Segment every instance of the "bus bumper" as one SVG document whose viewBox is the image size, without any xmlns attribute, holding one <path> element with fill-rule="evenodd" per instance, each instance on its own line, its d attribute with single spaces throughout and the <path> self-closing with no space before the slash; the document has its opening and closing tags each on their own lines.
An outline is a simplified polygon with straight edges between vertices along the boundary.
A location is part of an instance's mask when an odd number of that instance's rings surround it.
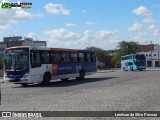
<svg viewBox="0 0 160 120">
<path fill-rule="evenodd" d="M 19 79 L 11 78 L 4 78 L 4 83 L 14 83 L 19 84 L 24 83 L 28 83 L 28 78 L 17 78 Z"/>
<path fill-rule="evenodd" d="M 145 70 L 147 68 L 145 67 L 140 67 L 142 66 L 138 67 L 137 66 L 137 70 Z"/>
</svg>

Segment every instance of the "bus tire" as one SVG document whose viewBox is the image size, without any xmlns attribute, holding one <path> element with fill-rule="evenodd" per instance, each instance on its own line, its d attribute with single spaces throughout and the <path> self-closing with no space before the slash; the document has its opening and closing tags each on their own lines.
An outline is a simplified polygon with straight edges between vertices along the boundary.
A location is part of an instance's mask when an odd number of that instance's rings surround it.
<svg viewBox="0 0 160 120">
<path fill-rule="evenodd" d="M 80 72 L 80 76 L 75 78 L 78 80 L 84 80 L 85 74 L 85 73 L 82 69 Z"/>
<path fill-rule="evenodd" d="M 27 87 L 29 85 L 27 83 L 23 83 L 21 84 L 23 87 Z"/>
<path fill-rule="evenodd" d="M 60 80 L 65 82 L 66 80 L 67 82 L 69 78 L 65 78 L 63 79 Z"/>
<path fill-rule="evenodd" d="M 51 79 L 51 77 L 50 73 L 45 73 L 43 76 L 43 80 L 42 84 L 45 85 L 49 84 Z"/>
</svg>

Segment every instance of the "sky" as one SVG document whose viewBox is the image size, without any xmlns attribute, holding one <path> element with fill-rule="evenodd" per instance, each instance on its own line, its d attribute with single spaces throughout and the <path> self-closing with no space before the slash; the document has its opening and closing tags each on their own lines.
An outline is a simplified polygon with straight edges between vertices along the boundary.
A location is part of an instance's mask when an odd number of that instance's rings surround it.
<svg viewBox="0 0 160 120">
<path fill-rule="evenodd" d="M 41 1 L 37 0 L 21 0 L 17 1 L 9 0 L 9 2 L 32 2 L 32 7 L 27 9 L 28 8 L 22 8 L 4 9 L 0 8 L 0 41 L 3 41 L 3 37 L 18 35 L 24 37 L 32 37 L 36 40 L 42 40 L 47 41 L 47 47 L 84 49 L 87 47 L 95 46 L 106 50 L 116 49 L 118 43 L 124 40 L 127 41 L 134 41 L 140 44 L 150 44 L 152 40 L 154 44 L 160 44 L 160 0 L 45 0 Z M 1 2 L 6 2 L 6 0 L 2 0 Z"/>
</svg>

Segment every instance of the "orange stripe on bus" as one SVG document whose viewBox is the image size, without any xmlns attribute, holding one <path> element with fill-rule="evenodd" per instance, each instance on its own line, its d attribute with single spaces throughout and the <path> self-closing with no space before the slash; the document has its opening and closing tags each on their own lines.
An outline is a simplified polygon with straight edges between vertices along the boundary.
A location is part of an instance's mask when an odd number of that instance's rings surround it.
<svg viewBox="0 0 160 120">
<path fill-rule="evenodd" d="M 57 74 L 58 72 L 58 65 L 56 64 L 52 64 L 52 72 L 53 74 Z"/>
<path fill-rule="evenodd" d="M 62 51 L 66 52 L 64 51 L 69 52 L 75 52 L 79 51 L 75 49 L 71 49 L 59 48 L 51 48 L 52 51 Z"/>
</svg>

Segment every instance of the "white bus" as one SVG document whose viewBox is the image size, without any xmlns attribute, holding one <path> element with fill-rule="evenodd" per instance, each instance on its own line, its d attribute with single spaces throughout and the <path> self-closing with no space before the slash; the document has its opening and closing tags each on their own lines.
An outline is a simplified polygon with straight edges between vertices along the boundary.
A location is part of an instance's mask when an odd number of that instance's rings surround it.
<svg viewBox="0 0 160 120">
<path fill-rule="evenodd" d="M 95 51 L 93 50 L 78 50 L 74 49 L 54 48 L 36 47 L 22 46 L 16 46 L 18 47 L 13 47 L 5 49 L 4 66 L 4 83 L 10 83 L 21 84 L 22 86 L 26 86 L 29 84 L 40 84 L 38 83 L 49 84 L 50 80 L 59 79 L 64 80 L 68 80 L 69 78 L 84 79 L 85 75 L 90 75 L 94 73 L 96 73 L 97 69 L 96 68 L 96 58 Z"/>
</svg>

